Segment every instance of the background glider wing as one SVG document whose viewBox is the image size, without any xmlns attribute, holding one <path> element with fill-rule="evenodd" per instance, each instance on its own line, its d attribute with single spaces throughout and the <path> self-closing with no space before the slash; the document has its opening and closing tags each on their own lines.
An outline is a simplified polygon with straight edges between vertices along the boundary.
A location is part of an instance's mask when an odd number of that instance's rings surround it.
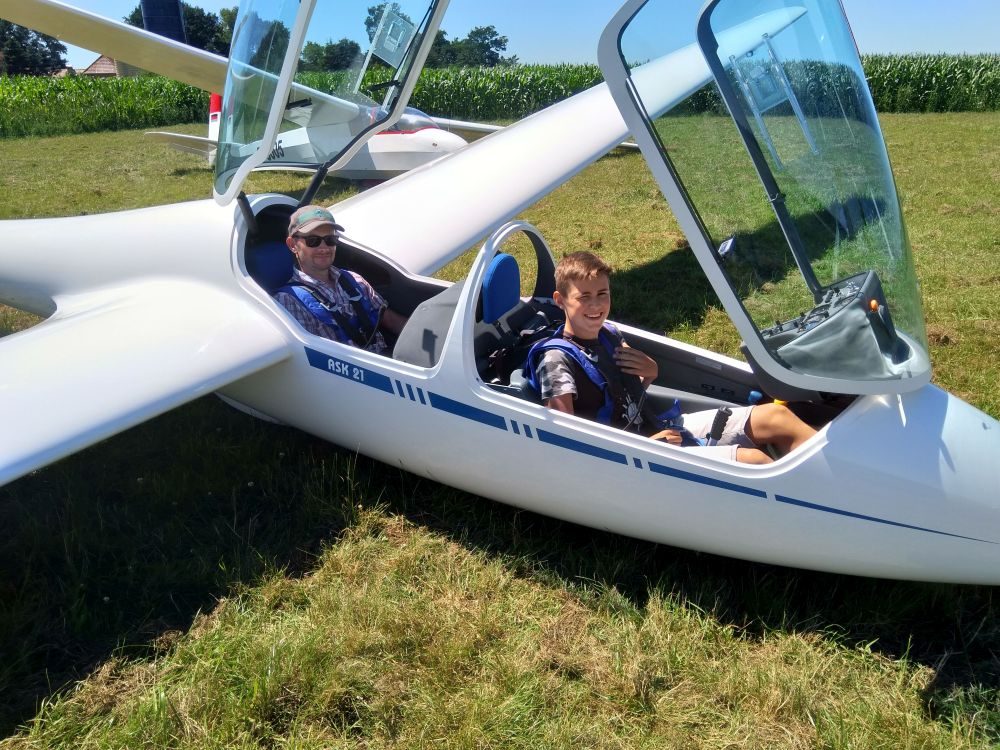
<svg viewBox="0 0 1000 750">
<path fill-rule="evenodd" d="M 178 150 L 208 158 L 214 154 L 218 145 L 217 141 L 201 136 L 181 134 L 162 131 L 149 131 L 144 134 L 153 140 L 170 146 Z"/>
<path fill-rule="evenodd" d="M 430 116 L 434 123 L 443 129 L 457 134 L 468 139 L 470 136 L 474 138 L 478 137 L 502 130 L 504 126 L 498 125 L 479 123 L 450 119 L 441 117 Z"/>
<path fill-rule="evenodd" d="M 145 282 L 92 293 L 86 303 L 73 306 L 74 312 L 56 316 L 28 330 L 4 338 L 0 344 L 0 452 L 0 485 L 121 431 L 289 357 L 286 338 L 249 303 L 198 282 L 171 280 Z"/>
<path fill-rule="evenodd" d="M 0 17 L 12 22 L 84 48 L 99 51 L 108 56 L 148 71 L 155 72 L 207 91 L 222 92 L 226 77 L 227 58 L 212 54 L 141 29 L 53 0 L 0 0 Z"/>
</svg>

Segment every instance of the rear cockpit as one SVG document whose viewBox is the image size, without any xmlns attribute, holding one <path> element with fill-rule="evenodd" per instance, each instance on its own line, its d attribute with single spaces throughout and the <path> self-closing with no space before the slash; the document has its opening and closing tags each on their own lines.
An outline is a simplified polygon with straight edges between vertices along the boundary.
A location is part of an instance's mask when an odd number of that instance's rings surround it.
<svg viewBox="0 0 1000 750">
<path fill-rule="evenodd" d="M 339 235 L 336 252 L 336 266 L 360 273 L 400 314 L 408 316 L 423 302 L 449 287 L 448 283 L 429 278 L 409 274 L 385 257 L 353 240 L 348 231 Z M 244 266 L 249 277 L 270 295 L 286 283 L 291 275 L 295 260 L 285 244 L 289 219 L 296 206 L 283 202 L 269 204 L 254 216 L 256 229 L 248 234 L 244 249 Z"/>
</svg>

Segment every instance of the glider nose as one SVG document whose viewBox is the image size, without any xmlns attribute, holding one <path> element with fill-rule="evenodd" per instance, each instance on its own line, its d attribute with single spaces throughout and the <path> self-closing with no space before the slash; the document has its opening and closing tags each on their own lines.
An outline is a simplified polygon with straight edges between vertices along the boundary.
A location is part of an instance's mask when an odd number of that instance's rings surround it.
<svg viewBox="0 0 1000 750">
<path fill-rule="evenodd" d="M 467 145 L 467 141 L 457 134 L 441 129 L 434 129 L 428 132 L 432 133 L 432 142 L 435 148 L 442 154 L 450 153 L 459 150 Z"/>
</svg>

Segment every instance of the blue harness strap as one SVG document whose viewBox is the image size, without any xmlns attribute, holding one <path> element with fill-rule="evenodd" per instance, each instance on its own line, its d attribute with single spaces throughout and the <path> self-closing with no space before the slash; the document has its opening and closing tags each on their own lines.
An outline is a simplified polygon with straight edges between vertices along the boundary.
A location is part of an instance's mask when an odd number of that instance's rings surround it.
<svg viewBox="0 0 1000 750">
<path fill-rule="evenodd" d="M 562 337 L 564 326 L 560 326 L 552 337 L 535 343 L 529 351 L 523 372 L 526 380 L 536 392 L 541 392 L 537 374 L 538 367 L 546 351 L 556 349 L 564 352 L 579 365 L 589 379 L 603 393 L 604 401 L 596 416 L 598 422 L 610 425 L 613 419 L 615 399 L 608 379 L 593 360 L 584 353 L 579 346 Z M 648 408 L 644 414 L 656 430 L 666 428 L 682 414 L 679 400 L 675 399 L 670 409 L 661 414 L 653 414 Z M 605 323 L 597 338 L 612 357 L 617 342 L 623 340 L 620 332 L 611 323 Z M 684 446 L 703 444 L 688 431 L 678 427 Z"/>
<path fill-rule="evenodd" d="M 377 327 L 381 310 L 375 308 L 370 297 L 366 294 L 352 274 L 346 271 L 340 271 L 339 280 L 341 288 L 348 292 L 354 313 L 350 322 L 357 327 L 360 322 L 372 336 Z M 362 314 L 365 320 L 362 324 Z"/>
<path fill-rule="evenodd" d="M 580 366 L 588 378 L 602 393 L 604 401 L 595 418 L 601 423 L 610 425 L 613 419 L 615 400 L 609 380 L 599 368 L 596 362 L 586 355 L 579 346 L 563 337 L 564 326 L 560 326 L 550 338 L 537 342 L 529 351 L 523 373 L 527 381 L 536 391 L 540 391 L 537 375 L 537 370 L 546 350 L 557 349 L 563 351 Z M 616 342 L 621 340 L 621 334 L 611 323 L 605 323 L 599 332 L 598 339 L 609 355 L 613 357 Z"/>
<path fill-rule="evenodd" d="M 352 315 L 347 317 L 324 302 L 319 292 L 314 290 L 308 285 L 298 282 L 283 286 L 275 291 L 290 293 L 316 318 L 335 332 L 337 341 L 362 347 L 366 345 L 373 336 L 378 323 L 379 313 L 351 274 L 342 270 L 339 277 L 339 285 L 348 294 L 352 307 Z"/>
<path fill-rule="evenodd" d="M 609 383 L 593 361 L 582 352 L 579 346 L 562 337 L 563 328 L 561 325 L 552 337 L 535 343 L 528 352 L 524 370 L 525 377 L 530 385 L 538 392 L 540 391 L 537 375 L 537 369 L 546 351 L 557 349 L 564 352 L 581 367 L 589 380 L 601 390 L 604 401 L 597 413 L 597 421 L 610 425 L 613 417 L 614 399 Z"/>
</svg>

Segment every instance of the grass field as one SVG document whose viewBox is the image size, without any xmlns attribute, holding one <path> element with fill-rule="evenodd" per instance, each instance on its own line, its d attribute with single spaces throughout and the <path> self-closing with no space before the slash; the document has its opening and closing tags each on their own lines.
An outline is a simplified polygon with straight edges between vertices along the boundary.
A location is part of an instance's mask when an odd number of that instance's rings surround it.
<svg viewBox="0 0 1000 750">
<path fill-rule="evenodd" d="M 991 588 L 912 584 L 812 573 L 719 558 L 623 538 L 526 513 L 423 480 L 291 430 L 257 422 L 207 397 L 0 489 L 0 721 L 5 747 L 491 747 L 906 748 L 986 747 L 1000 743 L 1000 614 Z M 1000 259 L 1000 114 L 884 116 L 883 120 L 920 276 L 937 383 L 1000 417 Z M 587 246 L 609 257 L 616 268 L 616 309 L 624 316 L 703 346 L 734 353 L 738 341 L 647 175 L 636 178 L 637 156 L 614 154 L 588 169 L 524 214 L 544 232 L 557 254 Z M 211 174 L 195 158 L 156 149 L 145 154 L 135 132 L 2 142 L 1 218 L 74 214 L 207 197 Z M 0 308 L 0 334 L 30 326 L 31 316 Z M 266 174 L 253 188 L 295 190 L 302 182 Z M 666 307 L 644 303 L 646 289 L 676 289 Z M 663 258 L 648 257 L 652 243 L 665 237 L 678 249 Z M 332 181 L 326 199 L 351 188 Z M 460 259 L 446 273 L 461 275 Z"/>
</svg>

